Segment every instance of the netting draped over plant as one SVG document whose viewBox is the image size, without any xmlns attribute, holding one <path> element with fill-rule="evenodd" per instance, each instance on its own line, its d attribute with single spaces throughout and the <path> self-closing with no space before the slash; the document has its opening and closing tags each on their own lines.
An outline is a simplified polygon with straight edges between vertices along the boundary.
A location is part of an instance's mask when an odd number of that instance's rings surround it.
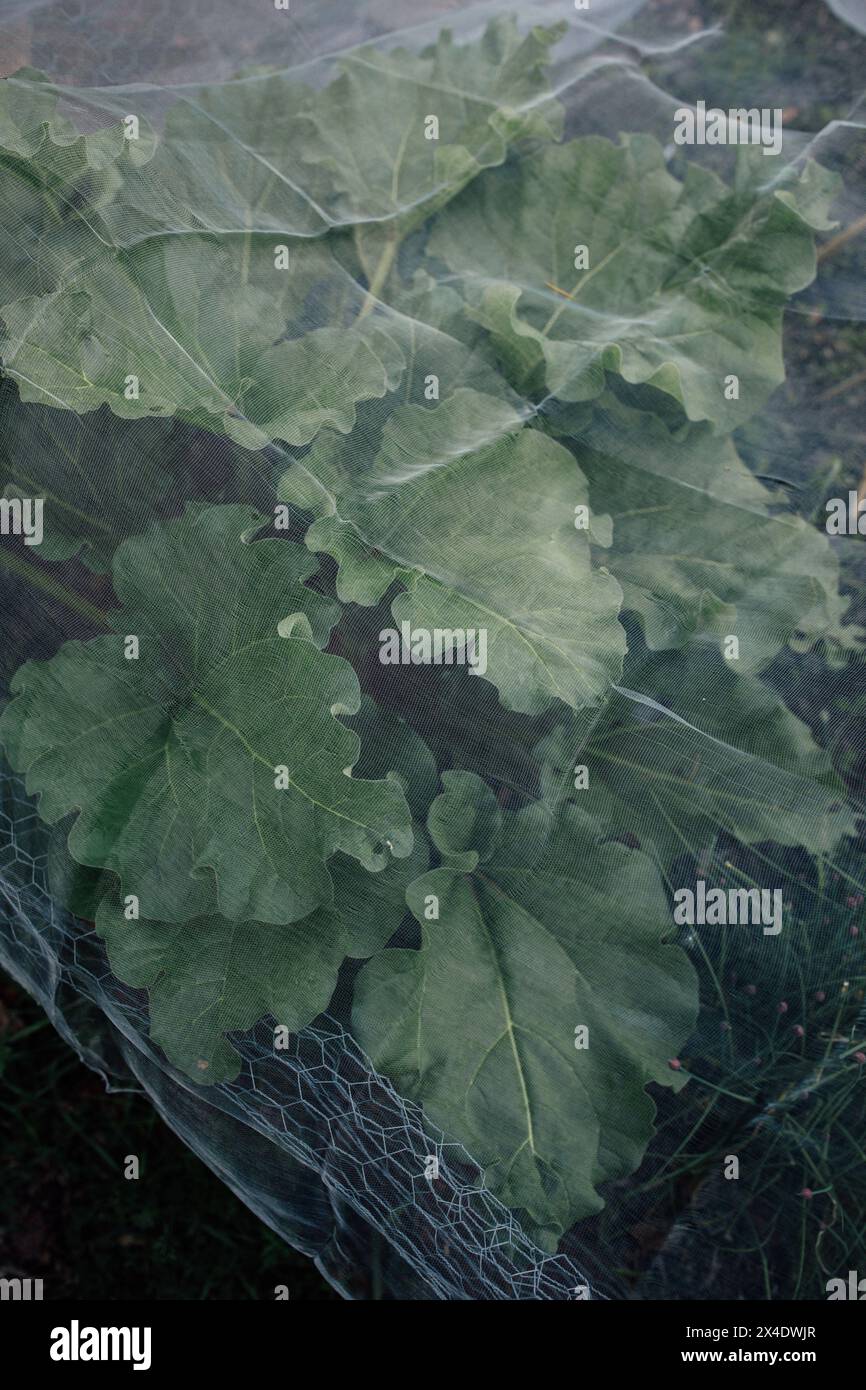
<svg viewBox="0 0 866 1390">
<path fill-rule="evenodd" d="M 848 402 L 862 380 L 863 126 L 850 73 L 727 77 L 720 57 L 758 39 L 689 23 L 686 3 L 433 4 L 426 22 L 400 1 L 280 7 L 197 5 L 145 16 L 112 6 L 12 8 L 3 23 L 12 61 L 0 90 L 0 470 L 4 599 L 0 959 L 111 1085 L 135 1085 L 227 1184 L 351 1298 L 820 1297 L 821 1281 L 856 1261 L 866 1195 L 856 1178 L 863 1129 L 862 796 L 862 578 L 856 520 L 862 468 Z M 679 143 L 674 130 L 702 104 L 723 106 L 719 139 Z M 813 370 L 826 323 L 848 332 L 838 381 Z M 861 44 L 836 4 L 821 12 L 819 44 Z"/>
</svg>

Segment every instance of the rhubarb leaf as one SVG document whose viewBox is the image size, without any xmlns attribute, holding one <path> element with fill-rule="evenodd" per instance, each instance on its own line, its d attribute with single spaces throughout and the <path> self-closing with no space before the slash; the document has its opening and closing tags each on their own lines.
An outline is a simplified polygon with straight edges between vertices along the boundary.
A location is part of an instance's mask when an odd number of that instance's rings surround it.
<svg viewBox="0 0 866 1390">
<path fill-rule="evenodd" d="M 576 512 L 589 504 L 585 480 L 567 450 L 538 431 L 524 428 L 512 405 L 492 397 L 462 388 L 435 407 L 407 406 L 394 410 L 384 429 L 378 454 L 367 464 L 363 454 L 323 433 L 311 452 L 281 479 L 280 495 L 319 516 L 306 535 L 309 548 L 330 553 L 341 566 L 338 591 L 343 600 L 373 604 L 397 578 L 403 587 L 393 602 L 394 619 L 415 629 L 484 629 L 487 633 L 487 672 L 506 707 L 527 713 L 541 711 L 558 698 L 575 709 L 597 704 L 620 672 L 626 641 L 617 619 L 621 594 L 615 579 L 591 568 L 588 530 L 576 527 Z M 609 527 L 598 517 L 592 523 L 593 537 L 609 543 Z"/>
<path fill-rule="evenodd" d="M 721 648 L 732 635 L 739 641 L 732 671 L 755 672 L 766 668 L 784 645 L 796 636 L 799 647 L 820 640 L 841 650 L 855 646 L 863 629 L 842 622 L 850 601 L 839 590 L 839 561 L 825 534 L 801 518 L 779 509 L 778 499 L 743 465 L 730 439 L 714 437 L 706 425 L 673 435 L 655 415 L 629 409 L 608 395 L 586 421 L 575 420 L 571 408 L 558 417 L 554 428 L 567 434 L 588 484 L 594 507 L 612 517 L 614 539 L 603 560 L 623 588 L 623 606 L 639 615 L 649 649 L 681 648 L 693 640 L 713 640 Z"/>
<path fill-rule="evenodd" d="M 652 1133 L 654 1107 L 645 1089 L 647 1082 L 677 1084 L 667 1062 L 690 1031 L 696 1012 L 696 977 L 683 950 L 663 941 L 672 924 L 661 880 L 647 856 L 605 839 L 601 824 L 573 806 L 554 816 L 535 804 L 518 814 L 502 813 L 489 789 L 473 773 L 444 773 L 445 792 L 432 807 L 429 829 L 445 863 L 411 884 L 406 898 L 424 933 L 421 950 L 387 949 L 364 966 L 357 982 L 353 1018 L 356 1033 L 377 1067 L 424 1107 L 427 1116 L 483 1163 L 485 1183 L 509 1205 L 518 1208 L 533 1234 L 551 1249 L 573 1221 L 601 1208 L 598 1184 L 634 1170 Z M 575 1043 L 581 1026 L 588 1030 L 586 1047 Z"/>
<path fill-rule="evenodd" d="M 697 644 L 683 652 L 657 652 L 649 661 L 634 654 L 622 684 L 598 718 L 569 717 L 544 737 L 537 750 L 545 799 L 552 807 L 568 800 L 647 847 L 654 845 L 666 865 L 683 852 L 695 854 L 709 846 L 721 831 L 746 844 L 770 843 L 807 848 L 815 853 L 830 853 L 843 836 L 856 832 L 855 818 L 826 752 L 818 747 L 807 725 L 795 716 L 769 686 L 754 676 L 739 674 L 718 653 Z M 589 785 L 575 790 L 575 769 L 586 768 Z"/>
<path fill-rule="evenodd" d="M 318 328 L 300 337 L 285 337 L 288 323 L 302 312 L 305 294 L 319 275 L 339 274 L 333 260 L 317 247 L 291 248 L 288 272 L 276 268 L 274 242 L 258 240 L 252 248 L 234 238 L 225 246 L 203 237 L 174 238 L 168 235 L 127 250 L 95 245 L 68 271 L 49 294 L 25 296 L 0 307 L 7 333 L 0 343 L 6 372 L 16 383 L 23 401 L 87 412 L 107 403 L 122 418 L 177 414 L 192 423 L 222 433 L 250 450 L 276 440 L 305 445 L 325 424 L 345 433 L 354 426 L 357 401 L 384 396 L 393 387 L 400 363 L 393 344 L 374 325 Z"/>
<path fill-rule="evenodd" d="M 340 75 L 325 88 L 307 87 L 280 73 L 185 89 L 175 97 L 156 143 L 149 125 L 127 140 L 112 98 L 103 98 L 108 128 L 86 137 L 55 115 L 58 96 L 77 97 L 27 69 L 3 85 L 0 101 L 0 185 L 14 210 L 12 226 L 0 232 L 0 272 L 4 285 L 0 353 L 24 400 L 86 412 L 106 403 L 121 417 L 177 414 L 254 450 L 276 439 L 292 446 L 307 444 L 323 426 L 351 431 L 358 402 L 383 396 L 399 377 L 402 356 L 366 315 L 393 262 L 400 240 L 464 187 L 481 169 L 503 161 L 514 142 L 558 134 L 560 106 L 547 95 L 544 67 L 561 27 L 520 35 L 513 20 L 499 18 L 475 44 L 457 45 L 447 31 L 419 55 L 362 48 L 340 59 Z M 351 271 L 336 254 L 339 229 L 354 229 Z M 327 326 L 307 321 L 311 289 L 319 310 L 328 305 Z M 356 282 L 358 270 L 367 277 L 371 299 Z"/>
<path fill-rule="evenodd" d="M 136 894 L 145 917 L 179 922 L 208 910 L 214 890 L 220 912 L 231 919 L 292 922 L 331 902 L 333 885 L 325 862 L 339 849 L 375 871 L 412 850 L 409 810 L 396 782 L 352 778 L 360 740 L 334 716 L 358 710 L 358 679 L 346 661 L 320 651 L 338 614 L 334 605 L 303 583 L 314 567 L 305 549 L 282 539 L 249 540 L 263 519 L 247 507 L 200 508 L 123 543 L 114 558 L 114 586 L 123 607 L 111 616 L 115 633 L 85 642 L 69 642 L 47 663 L 27 662 L 12 680 L 13 699 L 0 720 L 0 736 L 14 769 L 26 773 L 28 791 L 40 795 L 40 813 L 50 824 L 77 809 L 68 845 L 76 861 L 118 874 L 124 894 Z M 138 656 L 127 657 L 130 636 L 138 639 Z"/>
<path fill-rule="evenodd" d="M 421 838 L 409 858 L 394 861 L 380 873 L 371 873 L 341 855 L 332 861 L 336 892 L 334 905 L 320 909 L 290 925 L 228 920 L 215 910 L 183 923 L 129 919 L 123 906 L 115 897 L 105 896 L 96 914 L 96 929 L 106 941 L 110 965 L 117 976 L 131 986 L 148 989 L 151 1038 L 161 1046 L 171 1061 L 195 1080 L 208 1085 L 236 1077 L 241 1061 L 225 1034 L 248 1029 L 268 1014 L 291 1033 L 298 1032 L 329 1006 L 340 968 L 346 957 L 365 958 L 383 947 L 399 926 L 405 911 L 406 884 L 426 866 L 427 854 Z"/>
<path fill-rule="evenodd" d="M 788 296 L 810 284 L 815 272 L 814 231 L 828 227 L 828 204 L 840 185 L 836 176 L 809 162 L 798 177 L 789 169 L 764 185 L 744 172 L 733 191 L 712 173 L 692 163 L 682 183 L 668 172 L 662 147 L 651 135 L 633 135 L 616 144 L 596 136 L 544 148 L 536 158 L 485 174 L 439 216 L 428 247 L 462 281 L 472 316 L 490 332 L 509 378 L 518 390 L 572 401 L 591 400 L 602 393 L 608 371 L 632 383 L 648 383 L 677 400 L 688 416 L 729 431 L 749 417 L 784 379 L 781 339 L 782 312 Z M 742 168 L 752 170 L 748 151 L 742 151 Z M 737 395 L 725 378 L 738 377 Z"/>
<path fill-rule="evenodd" d="M 565 27 L 534 28 L 522 38 L 513 19 L 502 16 L 490 22 L 479 42 L 459 46 L 445 29 L 435 43 L 417 55 L 401 48 L 385 52 L 363 47 L 342 59 L 340 76 L 321 93 L 312 95 L 292 132 L 305 169 L 307 190 L 335 225 L 354 227 L 355 246 L 372 285 L 380 290 L 400 241 L 464 188 L 482 169 L 502 164 L 511 145 L 529 138 L 546 142 L 561 132 L 562 109 L 548 94 L 545 73 L 551 47 Z"/>
</svg>

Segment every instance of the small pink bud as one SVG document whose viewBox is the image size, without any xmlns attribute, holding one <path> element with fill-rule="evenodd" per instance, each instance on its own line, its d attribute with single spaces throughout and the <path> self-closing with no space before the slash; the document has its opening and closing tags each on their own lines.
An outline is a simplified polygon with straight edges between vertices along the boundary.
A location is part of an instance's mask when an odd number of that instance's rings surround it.
<svg viewBox="0 0 866 1390">
<path fill-rule="evenodd" d="M 826 999 L 826 993 L 822 990 L 820 990 L 815 993 L 815 998 L 818 1003 L 823 1003 Z"/>
<path fill-rule="evenodd" d="M 777 1009 L 780 1014 L 785 1014 L 788 1010 L 788 1003 L 784 1000 L 779 1002 Z"/>
<path fill-rule="evenodd" d="M 804 1187 L 801 1191 L 800 1195 L 806 1200 L 810 1200 L 813 1198 L 814 1194 L 813 1190 L 808 1187 Z"/>
<path fill-rule="evenodd" d="M 851 937 L 855 938 L 859 936 L 859 929 L 856 925 L 852 925 L 849 930 Z"/>
<path fill-rule="evenodd" d="M 863 1065 L 866 1061 L 866 1053 L 859 1051 L 854 1054 L 854 1059 L 859 1065 Z"/>
<path fill-rule="evenodd" d="M 668 1065 L 672 1070 L 677 1071 L 681 1069 L 682 1064 L 679 1058 L 674 1058 L 670 1059 Z"/>
<path fill-rule="evenodd" d="M 805 1037 L 805 1031 L 802 1025 L 798 1024 L 794 1025 L 792 1030 L 796 1037 L 801 1038 Z"/>
</svg>

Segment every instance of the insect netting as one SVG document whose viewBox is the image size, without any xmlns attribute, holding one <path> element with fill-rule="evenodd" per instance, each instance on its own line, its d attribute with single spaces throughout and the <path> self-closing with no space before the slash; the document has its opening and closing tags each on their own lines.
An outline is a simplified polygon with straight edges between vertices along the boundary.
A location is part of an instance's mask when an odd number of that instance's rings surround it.
<svg viewBox="0 0 866 1390">
<path fill-rule="evenodd" d="M 4 6 L 0 134 L 0 581 L 3 587 L 0 849 L 0 960 L 110 1088 L 142 1088 L 168 1123 L 235 1193 L 351 1298 L 818 1298 L 862 1258 L 864 1204 L 864 860 L 863 475 L 864 9 L 852 0 L 797 5 L 625 0 L 531 4 L 181 0 L 181 4 L 53 3 Z"/>
</svg>

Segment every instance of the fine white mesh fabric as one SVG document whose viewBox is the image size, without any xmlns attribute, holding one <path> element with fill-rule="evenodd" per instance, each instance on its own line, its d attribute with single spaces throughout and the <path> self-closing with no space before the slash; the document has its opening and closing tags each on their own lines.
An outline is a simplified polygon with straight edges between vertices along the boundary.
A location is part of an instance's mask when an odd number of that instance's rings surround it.
<svg viewBox="0 0 866 1390">
<path fill-rule="evenodd" d="M 825 501 L 846 491 L 861 438 L 842 395 L 863 364 L 865 172 L 863 102 L 833 61 L 842 34 L 866 33 L 862 4 L 827 0 L 827 62 L 818 73 L 763 73 L 750 100 L 726 70 L 732 51 L 728 26 L 695 20 L 696 7 L 662 0 L 593 0 L 586 10 L 566 0 L 508 5 L 521 31 L 562 20 L 565 34 L 552 50 L 548 94 L 525 98 L 521 116 L 561 102 L 565 137 L 653 135 L 672 162 L 674 111 L 697 100 L 815 113 L 813 130 L 787 115 L 781 159 L 766 161 L 766 183 L 784 201 L 808 158 L 841 177 L 814 282 L 790 299 L 784 321 L 785 383 L 735 433 L 740 462 L 707 482 L 677 452 L 693 423 L 668 399 L 661 411 L 671 452 L 658 449 L 645 377 L 623 384 L 595 414 L 551 389 L 501 394 L 521 422 L 576 452 L 607 513 L 671 508 L 687 515 L 702 489 L 732 538 L 720 568 L 744 578 L 716 622 L 693 555 L 666 549 L 663 612 L 655 632 L 638 617 L 649 579 L 636 558 L 624 621 L 631 665 L 612 691 L 595 752 L 614 766 L 613 736 L 625 728 L 646 780 L 608 782 L 619 823 L 605 842 L 637 850 L 655 826 L 670 849 L 655 861 L 662 887 L 671 895 L 692 869 L 722 884 L 778 887 L 790 925 L 780 939 L 743 929 L 713 936 L 670 927 L 699 980 L 697 1023 L 681 1049 L 694 1079 L 683 1091 L 652 1085 L 658 1115 L 637 1171 L 602 1183 L 604 1208 L 574 1223 L 552 1254 L 485 1181 L 485 1161 L 448 1135 L 372 1063 L 352 1031 L 352 991 L 358 963 L 345 963 L 329 1007 L 275 1052 L 273 1015 L 229 1038 L 242 1063 L 238 1078 L 205 1086 L 171 1063 L 151 1036 L 147 993 L 117 979 L 91 920 L 69 909 L 68 818 L 46 826 L 21 777 L 3 762 L 0 786 L 0 965 L 38 1000 L 61 1035 L 113 1088 L 139 1088 L 186 1143 L 269 1226 L 306 1255 L 347 1299 L 814 1298 L 799 1250 L 815 1244 L 820 1277 L 845 1271 L 862 1246 L 863 1082 L 852 1059 L 866 1028 L 860 911 L 866 879 L 861 825 L 865 691 L 858 623 L 863 623 L 861 537 L 839 536 L 804 581 L 780 550 L 766 573 L 762 522 L 781 517 L 824 533 Z M 59 87 L 62 111 L 80 131 L 97 132 L 134 109 L 158 137 L 180 107 L 208 126 L 212 84 L 288 72 L 315 90 L 333 81 L 338 61 L 364 44 L 419 53 L 447 26 L 459 44 L 477 41 L 502 4 L 396 0 L 292 2 L 288 15 L 231 0 L 134 5 L 13 0 L 0 17 L 3 74 L 39 68 Z M 126 479 L 108 539 L 90 532 L 84 565 L 75 546 L 40 565 L 35 589 L 15 556 L 0 568 L 3 603 L 0 701 L 21 664 L 106 631 L 113 547 L 181 513 L 187 501 L 242 502 L 272 513 L 285 471 L 309 455 L 278 437 L 252 449 L 235 441 L 250 421 L 240 408 L 227 414 L 235 443 L 207 432 L 190 402 L 215 398 L 200 366 L 188 372 L 186 418 L 117 421 L 106 409 L 77 416 L 63 399 L 21 406 L 17 393 L 32 386 L 12 362 L 0 387 L 5 466 L 14 447 L 76 463 L 76 507 L 98 515 L 113 475 Z M 144 162 L 134 204 L 113 206 L 102 167 L 87 171 L 87 196 L 102 196 L 100 233 L 134 265 L 144 264 L 155 225 L 177 240 L 204 231 L 332 238 L 339 271 L 311 277 L 292 335 L 368 319 L 392 351 L 453 388 L 498 393 L 498 362 L 482 332 L 456 324 L 452 298 L 461 277 L 440 260 L 435 280 L 425 279 L 424 220 L 406 241 L 402 302 L 380 302 L 338 249 L 355 224 L 349 198 L 323 205 L 280 173 L 261 195 L 252 228 L 242 193 L 213 207 L 174 200 Z M 449 670 L 437 684 L 411 672 L 407 708 L 393 704 L 446 768 L 494 778 L 500 807 L 526 805 L 568 776 L 601 716 L 592 708 L 562 734 L 552 716 L 521 726 L 486 684 Z M 733 609 L 756 692 L 735 727 L 726 718 L 732 698 L 718 640 Z M 5 234 L 25 248 L 4 304 L 38 288 L 53 269 L 25 244 L 29 213 L 7 208 Z M 370 467 L 388 407 L 371 394 L 359 403 L 352 466 Z M 838 385 L 814 385 L 814 357 L 830 328 L 854 334 Z M 197 154 L 243 150 L 239 126 L 223 108 Z M 690 149 L 694 164 L 734 180 L 732 151 Z M 99 249 L 77 231 L 69 262 L 98 278 Z M 822 1194 L 828 1173 L 839 1176 L 822 1216 L 804 1206 L 803 1189 Z M 762 37 L 749 29 L 739 41 L 754 73 Z M 138 464 L 155 442 L 163 467 L 152 480 Z M 357 663 L 366 621 L 374 646 L 379 618 L 359 608 Z M 718 437 L 698 424 L 699 448 L 715 460 Z M 477 449 L 501 440 L 496 420 L 473 438 Z M 792 590 L 807 632 L 787 630 Z M 743 1157 L 739 1182 L 722 1171 L 728 1152 Z M 703 825 L 698 845 L 680 831 L 687 814 Z M 677 587 L 684 571 L 698 592 L 690 609 Z M 738 841 L 745 819 L 774 831 Z M 367 502 L 395 481 L 370 474 Z M 74 604 L 57 586 L 74 570 Z M 777 1263 L 760 1258 L 786 1232 Z M 766 711 L 779 700 L 784 738 Z M 506 515 L 504 499 L 490 496 L 490 516 Z M 418 946 L 404 921 L 396 945 Z M 412 476 L 409 449 L 394 467 Z"/>
</svg>

